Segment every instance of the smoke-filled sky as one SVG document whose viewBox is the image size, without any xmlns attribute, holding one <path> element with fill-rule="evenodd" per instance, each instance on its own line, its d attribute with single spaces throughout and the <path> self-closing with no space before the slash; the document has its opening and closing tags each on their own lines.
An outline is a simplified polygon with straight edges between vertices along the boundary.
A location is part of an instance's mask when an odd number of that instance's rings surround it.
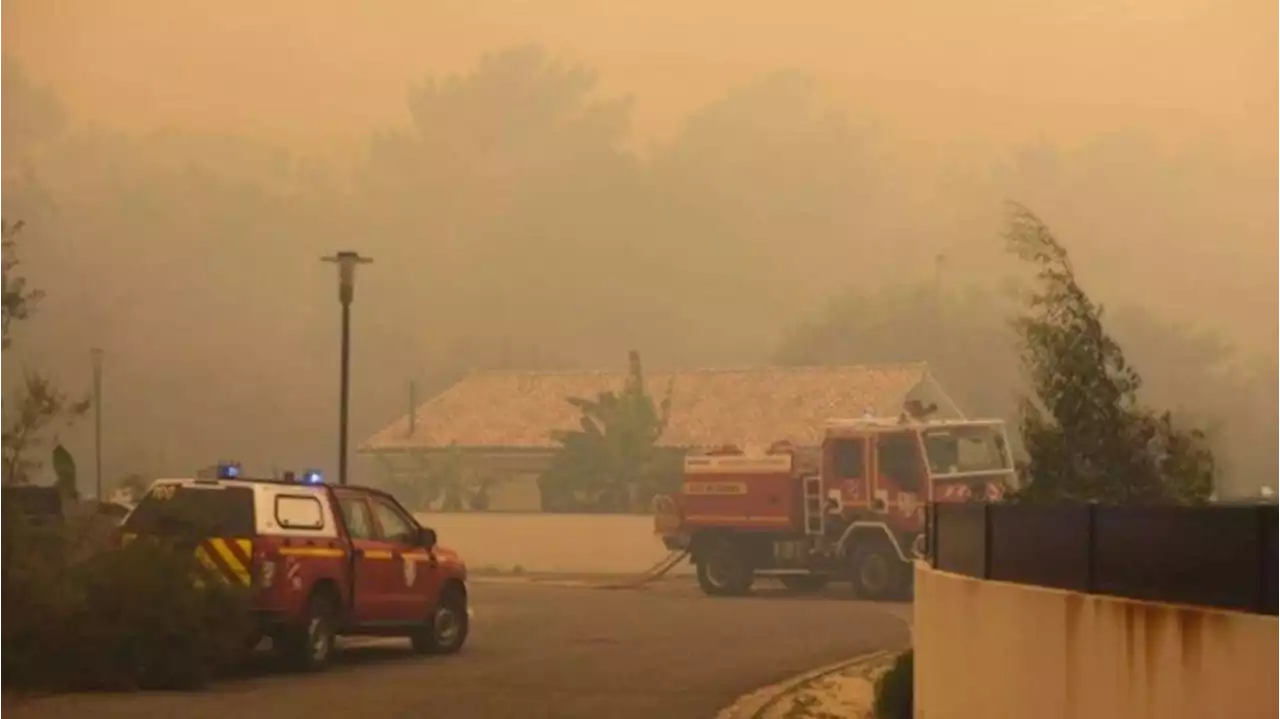
<svg viewBox="0 0 1280 719">
<path fill-rule="evenodd" d="M 459 371 L 479 366 L 620 367 L 631 347 L 661 367 L 749 365 L 787 354 L 787 330 L 837 307 L 876 307 L 846 300 L 849 293 L 931 281 L 949 291 L 1002 286 L 1012 265 L 1000 254 L 999 202 L 1016 198 L 1040 213 L 1067 243 L 1084 285 L 1107 305 L 1136 306 L 1174 329 L 1214 331 L 1248 355 L 1276 353 L 1277 7 L 1273 0 L 1021 0 L 779 3 L 396 0 L 344 1 L 12 0 L 4 5 L 6 220 L 25 219 L 24 267 L 48 296 L 10 357 L 40 363 L 70 386 L 83 385 L 88 346 L 107 347 L 112 386 L 108 460 L 116 468 L 190 467 L 233 451 L 248 461 L 306 463 L 331 454 L 336 362 L 332 269 L 315 258 L 346 245 L 376 256 L 358 288 L 353 437 L 361 440 L 403 411 L 406 379 L 419 379 L 426 391 Z M 1177 373 L 1187 347 L 1148 322 L 1145 367 L 1201 394 L 1160 397 L 1215 418 L 1235 395 Z M 815 361 L 916 360 L 918 327 L 904 327 L 873 349 L 790 351 Z"/>
<path fill-rule="evenodd" d="M 778 69 L 804 70 L 854 114 L 870 119 L 901 139 L 946 143 L 990 142 L 1004 145 L 1043 136 L 1071 140 L 1129 125 L 1173 143 L 1205 133 L 1227 135 L 1242 151 L 1275 153 L 1276 145 L 1276 4 L 1265 0 L 1050 0 L 1030 4 L 1017 0 L 876 2 L 827 0 L 802 4 L 657 1 L 640 3 L 384 0 L 378 2 L 131 0 L 121 2 L 14 0 L 5 5 L 4 47 L 55 86 L 84 116 L 137 131 L 170 124 L 222 131 L 229 127 L 302 148 L 403 118 L 405 90 L 428 71 L 464 71 L 484 51 L 532 41 L 598 70 L 604 92 L 635 94 L 635 141 L 670 135 L 685 115 L 733 86 Z"/>
</svg>

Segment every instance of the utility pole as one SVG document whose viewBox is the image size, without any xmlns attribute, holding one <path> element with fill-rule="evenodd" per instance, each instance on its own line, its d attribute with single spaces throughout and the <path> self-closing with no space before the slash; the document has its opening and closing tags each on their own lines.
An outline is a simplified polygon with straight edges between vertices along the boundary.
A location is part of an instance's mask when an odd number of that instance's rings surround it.
<svg viewBox="0 0 1280 719">
<path fill-rule="evenodd" d="M 325 262 L 337 264 L 339 283 L 339 297 L 341 308 L 340 381 L 339 420 L 339 485 L 347 485 L 348 455 L 348 430 L 350 363 L 350 309 L 354 296 L 355 269 L 358 265 L 372 263 L 371 258 L 361 256 L 356 251 L 340 251 L 334 255 L 321 258 Z"/>
<path fill-rule="evenodd" d="M 92 367 L 92 384 L 94 415 L 96 500 L 101 503 L 105 500 L 103 492 L 102 455 L 102 384 L 103 366 L 105 351 L 100 348 L 92 348 L 90 351 Z"/>
</svg>

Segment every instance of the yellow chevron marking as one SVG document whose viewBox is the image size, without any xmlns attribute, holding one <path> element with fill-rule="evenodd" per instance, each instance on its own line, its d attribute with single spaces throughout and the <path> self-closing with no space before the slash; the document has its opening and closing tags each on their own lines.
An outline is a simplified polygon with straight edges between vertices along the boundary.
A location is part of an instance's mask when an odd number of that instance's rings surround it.
<svg viewBox="0 0 1280 719">
<path fill-rule="evenodd" d="M 205 546 L 201 545 L 195 549 L 195 555 L 200 564 L 206 568 L 210 574 L 214 575 L 220 578 L 225 582 L 229 581 L 223 574 L 213 558 L 209 556 Z"/>
<path fill-rule="evenodd" d="M 220 538 L 214 538 L 207 540 L 223 561 L 231 570 L 239 582 L 246 586 L 250 584 L 250 573 L 249 569 L 229 546 L 229 542 L 235 542 L 243 551 L 245 555 L 250 555 L 251 545 L 250 540 L 228 540 Z"/>
</svg>

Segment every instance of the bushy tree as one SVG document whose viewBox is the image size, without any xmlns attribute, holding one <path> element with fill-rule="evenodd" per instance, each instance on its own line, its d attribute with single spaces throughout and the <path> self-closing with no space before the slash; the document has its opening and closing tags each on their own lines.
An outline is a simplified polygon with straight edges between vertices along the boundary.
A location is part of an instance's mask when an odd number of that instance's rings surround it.
<svg viewBox="0 0 1280 719">
<path fill-rule="evenodd" d="M 947 293 L 926 284 L 906 284 L 870 292 L 855 286 L 826 303 L 822 308 L 785 332 L 774 354 L 774 362 L 788 366 L 925 362 L 954 402 L 970 415 L 1007 416 L 1014 410 L 1017 387 L 1009 380 L 1017 373 L 1017 357 L 1002 298 L 977 288 Z"/>
<path fill-rule="evenodd" d="M 1206 500 L 1213 490 L 1214 456 L 1201 430 L 1181 428 L 1170 412 L 1146 408 L 1137 399 L 1142 377 L 1127 361 L 1121 348 L 1103 326 L 1103 309 L 1092 301 L 1079 284 L 1065 248 L 1038 217 L 1021 205 L 1010 203 L 1006 238 L 1010 250 L 1034 268 L 1037 285 L 1028 295 L 1025 312 L 1015 320 L 1021 357 L 1033 394 L 1022 401 L 1020 423 L 1027 460 L 1022 464 L 1023 488 L 1018 498 L 1029 501 L 1077 500 L 1109 503 L 1198 502 Z"/>
<path fill-rule="evenodd" d="M 73 421 L 85 412 L 89 405 L 87 400 L 74 401 L 55 386 L 47 376 L 29 368 L 24 374 L 21 387 L 4 402 L 2 444 L 3 448 L 0 473 L 4 484 L 25 484 L 43 463 L 33 458 L 33 454 L 47 439 L 50 430 Z M 42 296 L 41 291 L 30 288 L 25 277 L 20 274 L 16 239 L 23 226 L 21 222 L 11 224 L 0 222 L 3 229 L 2 294 L 3 301 L 2 330 L 2 345 L 4 350 L 10 349 L 12 338 L 11 331 L 17 323 L 27 319 L 35 309 Z M 74 464 L 66 450 L 58 443 L 53 452 L 62 486 L 69 481 L 74 485 L 74 470 L 67 474 L 68 463 Z M 70 495 L 76 494 L 74 486 L 64 487 Z"/>
<path fill-rule="evenodd" d="M 656 403 L 646 390 L 639 354 L 633 351 L 630 356 L 629 373 L 621 393 L 610 391 L 599 393 L 595 399 L 568 398 L 569 403 L 581 411 L 580 430 L 553 431 L 553 437 L 560 447 L 547 471 L 539 480 L 544 511 L 571 511 L 592 510 L 610 512 L 634 511 L 645 507 L 656 494 L 670 490 L 679 478 L 680 452 L 656 445 L 669 421 L 670 387 L 662 401 Z"/>
</svg>

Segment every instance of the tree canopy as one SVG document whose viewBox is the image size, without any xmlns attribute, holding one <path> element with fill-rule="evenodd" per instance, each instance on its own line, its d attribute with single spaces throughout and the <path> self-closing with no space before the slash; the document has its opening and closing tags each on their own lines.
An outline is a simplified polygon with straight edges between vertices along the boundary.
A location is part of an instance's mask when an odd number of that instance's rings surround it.
<svg viewBox="0 0 1280 719">
<path fill-rule="evenodd" d="M 1103 311 L 1081 288 L 1064 247 L 1039 218 L 1023 206 L 1012 203 L 1006 237 L 1010 250 L 1035 269 L 1036 286 L 1027 297 L 1025 311 L 1015 320 L 1021 357 L 1032 391 L 1021 405 L 1020 432 L 1027 458 L 1021 469 L 1024 483 L 1018 497 L 1029 501 L 1072 500 L 1110 503 L 1203 502 L 1214 492 L 1215 459 L 1201 430 L 1181 428 L 1169 411 L 1157 411 L 1141 405 L 1137 394 L 1143 380 L 1103 325 Z"/>
<path fill-rule="evenodd" d="M 679 480 L 682 454 L 677 450 L 659 447 L 657 443 L 667 425 L 670 408 L 670 387 L 665 398 L 656 403 L 646 390 L 639 354 L 632 351 L 627 379 L 621 392 L 605 391 L 593 398 L 567 398 L 568 402 L 581 411 L 580 430 L 554 431 L 553 437 L 560 446 L 549 468 L 539 479 L 543 511 L 596 511 L 615 512 L 644 511 L 656 494 L 672 490 Z"/>
<path fill-rule="evenodd" d="M 4 484 L 24 484 L 32 482 L 35 472 L 44 465 L 34 454 L 50 440 L 49 433 L 74 421 L 89 408 L 88 400 L 76 401 L 65 395 L 44 373 L 28 368 L 22 371 L 23 382 L 3 402 L 1 478 Z M 42 295 L 40 291 L 29 287 L 25 277 L 19 271 L 17 239 L 24 224 L 0 222 L 3 229 L 3 272 L 1 281 L 3 288 L 3 349 L 7 351 L 11 346 L 15 324 L 29 319 Z M 56 473 L 57 486 L 71 496 L 77 496 L 75 464 L 70 453 L 54 436 L 51 456 Z"/>
</svg>

